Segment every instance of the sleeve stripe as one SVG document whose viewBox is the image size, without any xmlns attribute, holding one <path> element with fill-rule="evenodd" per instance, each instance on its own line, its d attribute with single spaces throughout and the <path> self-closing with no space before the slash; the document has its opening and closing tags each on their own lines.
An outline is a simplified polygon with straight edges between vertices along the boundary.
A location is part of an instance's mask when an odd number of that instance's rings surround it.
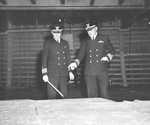
<svg viewBox="0 0 150 125">
<path fill-rule="evenodd" d="M 48 73 L 47 72 L 47 68 L 42 68 L 42 74 Z"/>
<path fill-rule="evenodd" d="M 75 59 L 75 62 L 77 63 L 77 67 L 80 63 L 79 59 Z"/>
</svg>

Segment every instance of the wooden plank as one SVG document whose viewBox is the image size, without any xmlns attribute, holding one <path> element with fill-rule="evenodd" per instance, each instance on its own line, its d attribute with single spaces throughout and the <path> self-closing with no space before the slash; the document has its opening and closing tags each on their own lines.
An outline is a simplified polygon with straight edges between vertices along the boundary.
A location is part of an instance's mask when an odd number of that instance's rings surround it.
<svg viewBox="0 0 150 125">
<path fill-rule="evenodd" d="M 128 86 L 126 75 L 126 70 L 125 63 L 125 59 L 124 46 L 124 40 L 122 34 L 123 31 L 120 30 L 120 35 L 119 33 L 120 38 L 119 36 L 120 42 L 120 54 L 121 68 L 121 72 L 123 81 L 123 85 L 124 87 Z"/>
<path fill-rule="evenodd" d="M 7 77 L 7 81 L 6 88 L 9 88 L 7 89 L 11 88 L 12 80 L 12 46 L 13 44 L 11 40 L 13 39 L 11 37 L 8 32 L 8 66 Z"/>
<path fill-rule="evenodd" d="M 30 6 L 1 6 L 1 10 L 13 10 L 17 11 L 24 10 L 30 11 L 28 10 L 35 10 L 33 11 L 38 10 L 38 11 L 41 10 L 70 10 L 68 11 L 73 10 L 108 10 L 106 11 L 111 10 L 111 11 L 114 10 L 118 10 L 116 11 L 124 10 L 128 10 L 129 12 L 129 10 L 133 11 L 131 10 L 145 11 L 145 10 L 144 6 L 121 6 L 123 7 L 117 6 L 108 6 L 110 7 L 106 6 L 81 6 L 83 7 L 79 6 L 46 6 L 48 5 L 44 6 L 36 6 L 32 5 Z M 150 7 L 148 8 L 146 9 L 150 9 Z"/>
<path fill-rule="evenodd" d="M 4 88 L 7 82 L 7 61 L 8 63 L 7 58 L 7 33 L 5 32 L 1 32 L 0 35 L 0 88 Z"/>
</svg>

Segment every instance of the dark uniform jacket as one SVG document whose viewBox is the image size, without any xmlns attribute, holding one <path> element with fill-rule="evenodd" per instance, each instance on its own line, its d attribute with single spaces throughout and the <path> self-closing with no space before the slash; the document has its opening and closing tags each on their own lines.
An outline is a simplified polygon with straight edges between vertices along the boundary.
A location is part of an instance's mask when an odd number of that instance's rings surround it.
<svg viewBox="0 0 150 125">
<path fill-rule="evenodd" d="M 85 67 L 84 74 L 89 75 L 97 75 L 101 73 L 106 70 L 106 64 L 105 64 L 101 62 L 101 58 L 105 56 L 109 53 L 114 54 L 114 50 L 112 44 L 110 42 L 109 38 L 106 36 L 102 35 L 98 35 L 95 40 L 91 40 L 89 36 L 86 40 L 85 40 L 81 42 L 81 45 L 80 50 L 78 54 L 77 59 L 79 59 L 81 62 L 84 58 L 85 60 L 84 59 L 85 65 Z"/>
<path fill-rule="evenodd" d="M 68 75 L 67 68 L 67 67 L 69 63 L 70 57 L 69 50 L 69 46 L 67 42 L 68 41 L 66 41 L 62 39 L 61 39 L 60 43 L 56 42 L 55 40 L 51 38 L 51 39 L 45 41 L 43 50 L 42 61 L 42 68 L 47 68 L 48 74 L 49 77 L 54 76 L 66 76 Z"/>
</svg>

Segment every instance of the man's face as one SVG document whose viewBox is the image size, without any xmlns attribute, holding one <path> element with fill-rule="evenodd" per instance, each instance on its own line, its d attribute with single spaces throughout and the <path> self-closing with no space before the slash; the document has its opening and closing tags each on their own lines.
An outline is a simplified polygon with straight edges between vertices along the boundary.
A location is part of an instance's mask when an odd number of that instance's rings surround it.
<svg viewBox="0 0 150 125">
<path fill-rule="evenodd" d="M 95 27 L 89 30 L 87 30 L 88 35 L 91 37 L 93 37 L 97 32 L 97 26 L 95 26 Z"/>
<path fill-rule="evenodd" d="M 62 29 L 61 29 L 58 27 L 56 27 L 56 29 L 51 30 L 51 32 L 54 38 L 59 39 L 60 39 L 62 33 Z"/>
<path fill-rule="evenodd" d="M 60 32 L 51 32 L 54 38 L 58 38 L 59 39 L 60 38 L 62 33 Z"/>
</svg>

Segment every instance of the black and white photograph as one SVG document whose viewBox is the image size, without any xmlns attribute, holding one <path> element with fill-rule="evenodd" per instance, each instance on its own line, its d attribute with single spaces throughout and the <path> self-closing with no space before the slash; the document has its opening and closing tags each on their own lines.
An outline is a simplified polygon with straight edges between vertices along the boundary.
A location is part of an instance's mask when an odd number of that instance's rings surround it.
<svg viewBox="0 0 150 125">
<path fill-rule="evenodd" d="M 0 125 L 150 125 L 150 0 L 0 0 Z"/>
</svg>

